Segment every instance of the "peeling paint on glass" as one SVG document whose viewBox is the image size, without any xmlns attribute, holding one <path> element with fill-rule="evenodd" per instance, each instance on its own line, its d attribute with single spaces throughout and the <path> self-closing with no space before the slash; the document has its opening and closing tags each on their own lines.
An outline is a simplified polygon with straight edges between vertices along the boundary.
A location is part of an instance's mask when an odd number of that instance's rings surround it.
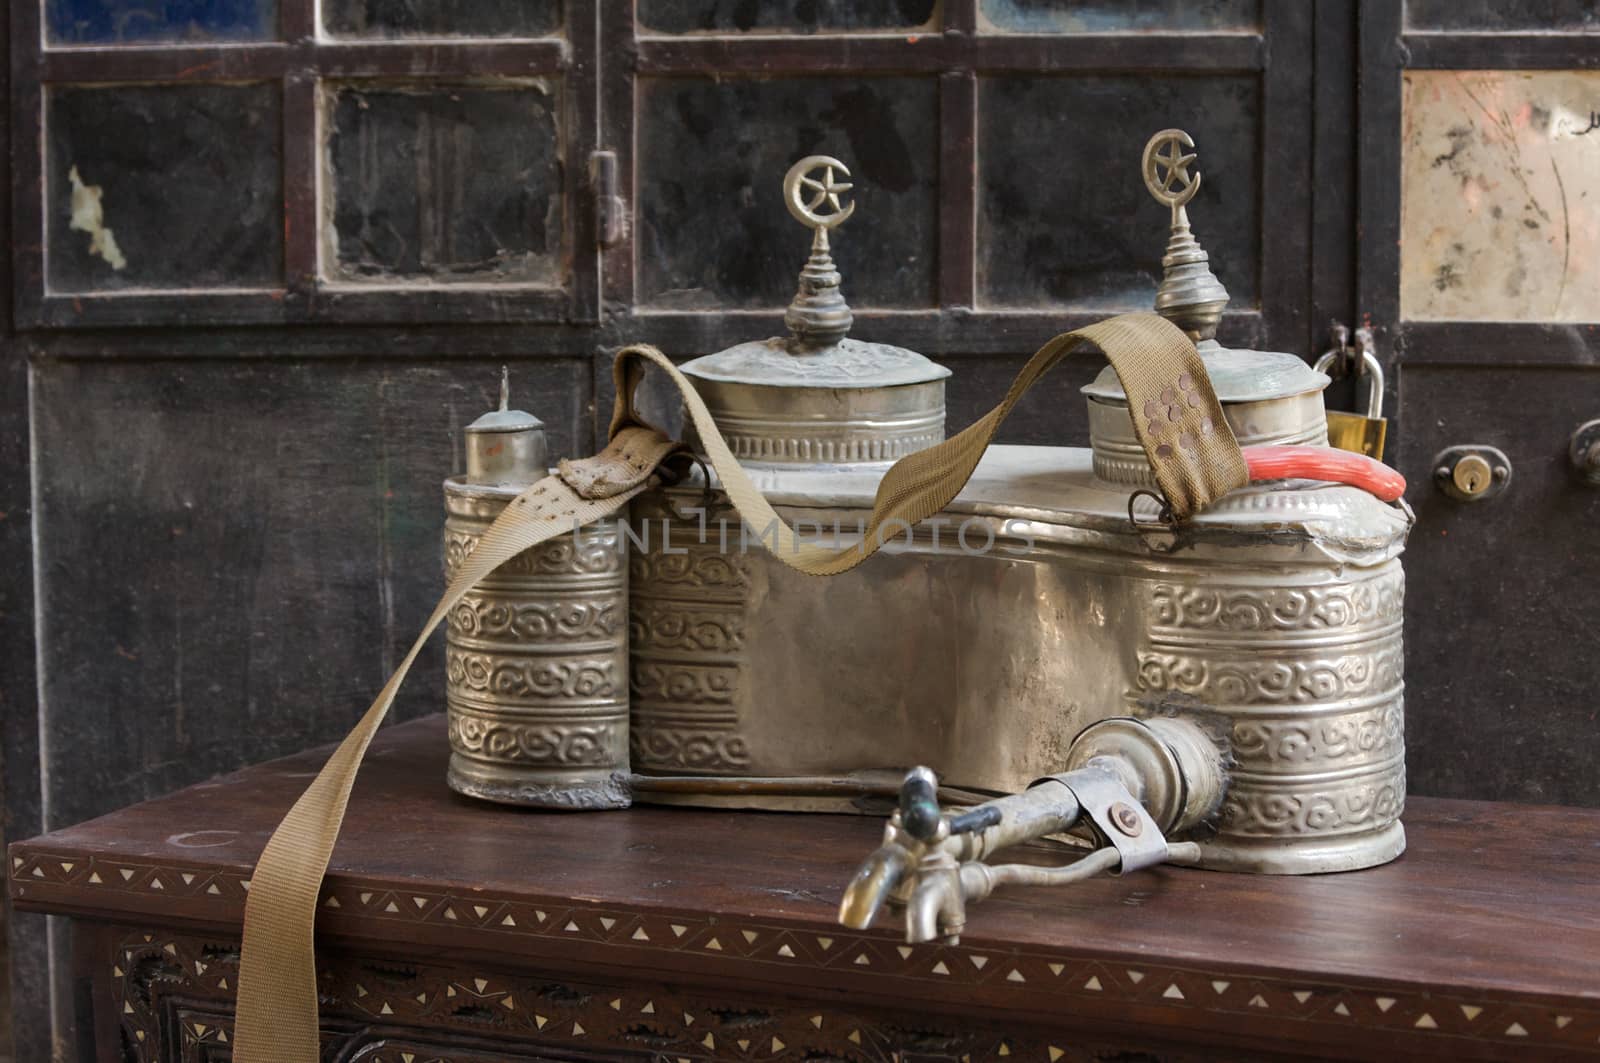
<svg viewBox="0 0 1600 1063">
<path fill-rule="evenodd" d="M 381 87 L 342 85 L 324 90 L 323 128 L 327 131 L 325 187 L 332 193 L 323 206 L 324 270 L 330 280 L 365 283 L 446 282 L 556 286 L 563 280 L 565 218 L 556 87 L 538 79 L 491 83 Z"/>
<path fill-rule="evenodd" d="M 638 24 L 656 33 L 677 34 L 700 32 L 851 32 L 937 30 L 939 0 L 638 0 Z"/>
<path fill-rule="evenodd" d="M 257 41 L 277 36 L 278 10 L 277 0 L 45 0 L 44 19 L 46 32 L 51 44 L 194 43 L 217 41 Z"/>
<path fill-rule="evenodd" d="M 171 289 L 272 288 L 282 284 L 281 105 L 275 83 L 191 85 L 50 86 L 45 94 L 47 286 L 54 293 Z"/>
<path fill-rule="evenodd" d="M 1600 321 L 1600 71 L 1414 71 L 1405 75 L 1401 219 L 1401 315 L 1410 320 Z"/>
<path fill-rule="evenodd" d="M 1172 31 L 1227 31 L 1257 29 L 1261 21 L 1259 0 L 980 0 L 980 30 L 991 32 L 1032 33 L 1085 33 L 1147 30 Z"/>
<path fill-rule="evenodd" d="M 490 38 L 546 36 L 557 32 L 561 26 L 561 0 L 321 0 L 320 9 L 327 33 L 337 36 L 389 38 Z"/>
</svg>

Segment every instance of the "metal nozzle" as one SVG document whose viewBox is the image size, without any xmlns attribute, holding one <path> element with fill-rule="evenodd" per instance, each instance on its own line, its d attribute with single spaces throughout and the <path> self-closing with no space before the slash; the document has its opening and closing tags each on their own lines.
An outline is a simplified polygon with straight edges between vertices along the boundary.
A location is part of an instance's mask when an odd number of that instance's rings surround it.
<svg viewBox="0 0 1600 1063">
<path fill-rule="evenodd" d="M 860 930 L 869 927 L 889 895 L 899 886 L 913 862 L 912 854 L 896 842 L 888 842 L 873 853 L 862 865 L 845 890 L 839 911 L 839 922 L 850 928 Z"/>
</svg>

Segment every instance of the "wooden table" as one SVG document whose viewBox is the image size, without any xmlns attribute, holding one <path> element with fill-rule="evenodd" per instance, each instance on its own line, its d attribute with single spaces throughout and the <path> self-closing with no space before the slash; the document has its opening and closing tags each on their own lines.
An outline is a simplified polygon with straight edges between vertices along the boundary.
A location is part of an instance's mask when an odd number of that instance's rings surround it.
<svg viewBox="0 0 1600 1063">
<path fill-rule="evenodd" d="M 1321 1057 L 1499 1059 L 1600 1055 L 1600 811 L 1414 799 L 1406 814 L 1411 849 L 1398 863 L 1365 872 L 1304 878 L 1259 877 L 1167 868 L 1052 891 L 1009 889 L 974 908 L 961 946 L 904 946 L 893 926 L 858 934 L 833 921 L 842 886 L 880 835 L 877 818 L 640 808 L 618 813 L 542 814 L 477 804 L 445 790 L 445 731 L 438 717 L 385 730 L 368 757 L 327 882 L 319 924 L 327 1058 L 399 1063 L 602 1059 L 789 1060 L 1100 1059 L 1116 1049 L 1159 1059 Z M 271 763 L 10 847 L 11 894 L 18 908 L 75 916 L 78 973 L 88 987 L 99 1060 L 225 1059 L 243 903 L 252 867 L 272 828 L 327 754 L 315 752 Z"/>
</svg>

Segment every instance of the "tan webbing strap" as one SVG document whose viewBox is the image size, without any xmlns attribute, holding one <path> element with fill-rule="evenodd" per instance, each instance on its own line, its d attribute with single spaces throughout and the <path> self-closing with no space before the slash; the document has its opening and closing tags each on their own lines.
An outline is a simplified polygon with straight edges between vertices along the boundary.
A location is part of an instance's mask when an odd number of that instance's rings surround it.
<svg viewBox="0 0 1600 1063">
<path fill-rule="evenodd" d="M 1179 329 L 1153 314 L 1132 314 L 1108 320 L 1051 340 L 1028 361 L 998 406 L 958 435 L 895 463 L 881 482 L 862 544 L 835 549 L 804 543 L 767 502 L 738 464 L 692 385 L 662 353 L 648 346 L 627 347 L 616 358 L 617 401 L 607 448 L 592 458 L 562 463 L 559 474 L 536 483 L 507 506 L 468 556 L 395 674 L 272 835 L 254 871 L 246 904 L 234 1045 L 236 1063 L 315 1063 L 319 1057 L 314 935 L 318 896 L 361 759 L 426 639 L 467 592 L 502 563 L 539 543 L 616 512 L 653 482 L 654 469 L 680 446 L 640 420 L 633 410 L 633 392 L 646 364 L 658 365 L 676 383 L 720 483 L 746 524 L 777 531 L 776 557 L 802 572 L 824 576 L 849 570 L 876 551 L 887 537 L 941 511 L 965 485 L 999 426 L 1022 395 L 1058 360 L 1090 344 L 1104 351 L 1121 378 L 1138 434 L 1174 513 L 1185 518 L 1249 479 L 1244 462 L 1193 346 Z"/>
</svg>

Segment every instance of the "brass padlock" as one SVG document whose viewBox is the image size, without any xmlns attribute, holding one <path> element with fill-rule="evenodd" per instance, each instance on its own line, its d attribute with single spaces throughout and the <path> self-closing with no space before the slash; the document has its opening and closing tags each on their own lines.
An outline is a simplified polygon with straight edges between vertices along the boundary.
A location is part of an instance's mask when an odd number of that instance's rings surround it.
<svg viewBox="0 0 1600 1063">
<path fill-rule="evenodd" d="M 1363 328 L 1356 330 L 1353 350 L 1346 345 L 1348 331 L 1342 324 L 1334 328 L 1334 346 L 1320 357 L 1313 367 L 1318 371 L 1336 375 L 1329 371 L 1348 354 L 1360 359 L 1357 365 L 1358 378 L 1363 377 L 1367 380 L 1367 409 L 1365 415 L 1342 411 L 1326 411 L 1329 442 L 1334 447 L 1367 455 L 1377 460 L 1382 460 L 1388 422 L 1382 415 L 1384 380 L 1381 365 L 1372 351 L 1373 340 L 1370 330 Z"/>
</svg>

